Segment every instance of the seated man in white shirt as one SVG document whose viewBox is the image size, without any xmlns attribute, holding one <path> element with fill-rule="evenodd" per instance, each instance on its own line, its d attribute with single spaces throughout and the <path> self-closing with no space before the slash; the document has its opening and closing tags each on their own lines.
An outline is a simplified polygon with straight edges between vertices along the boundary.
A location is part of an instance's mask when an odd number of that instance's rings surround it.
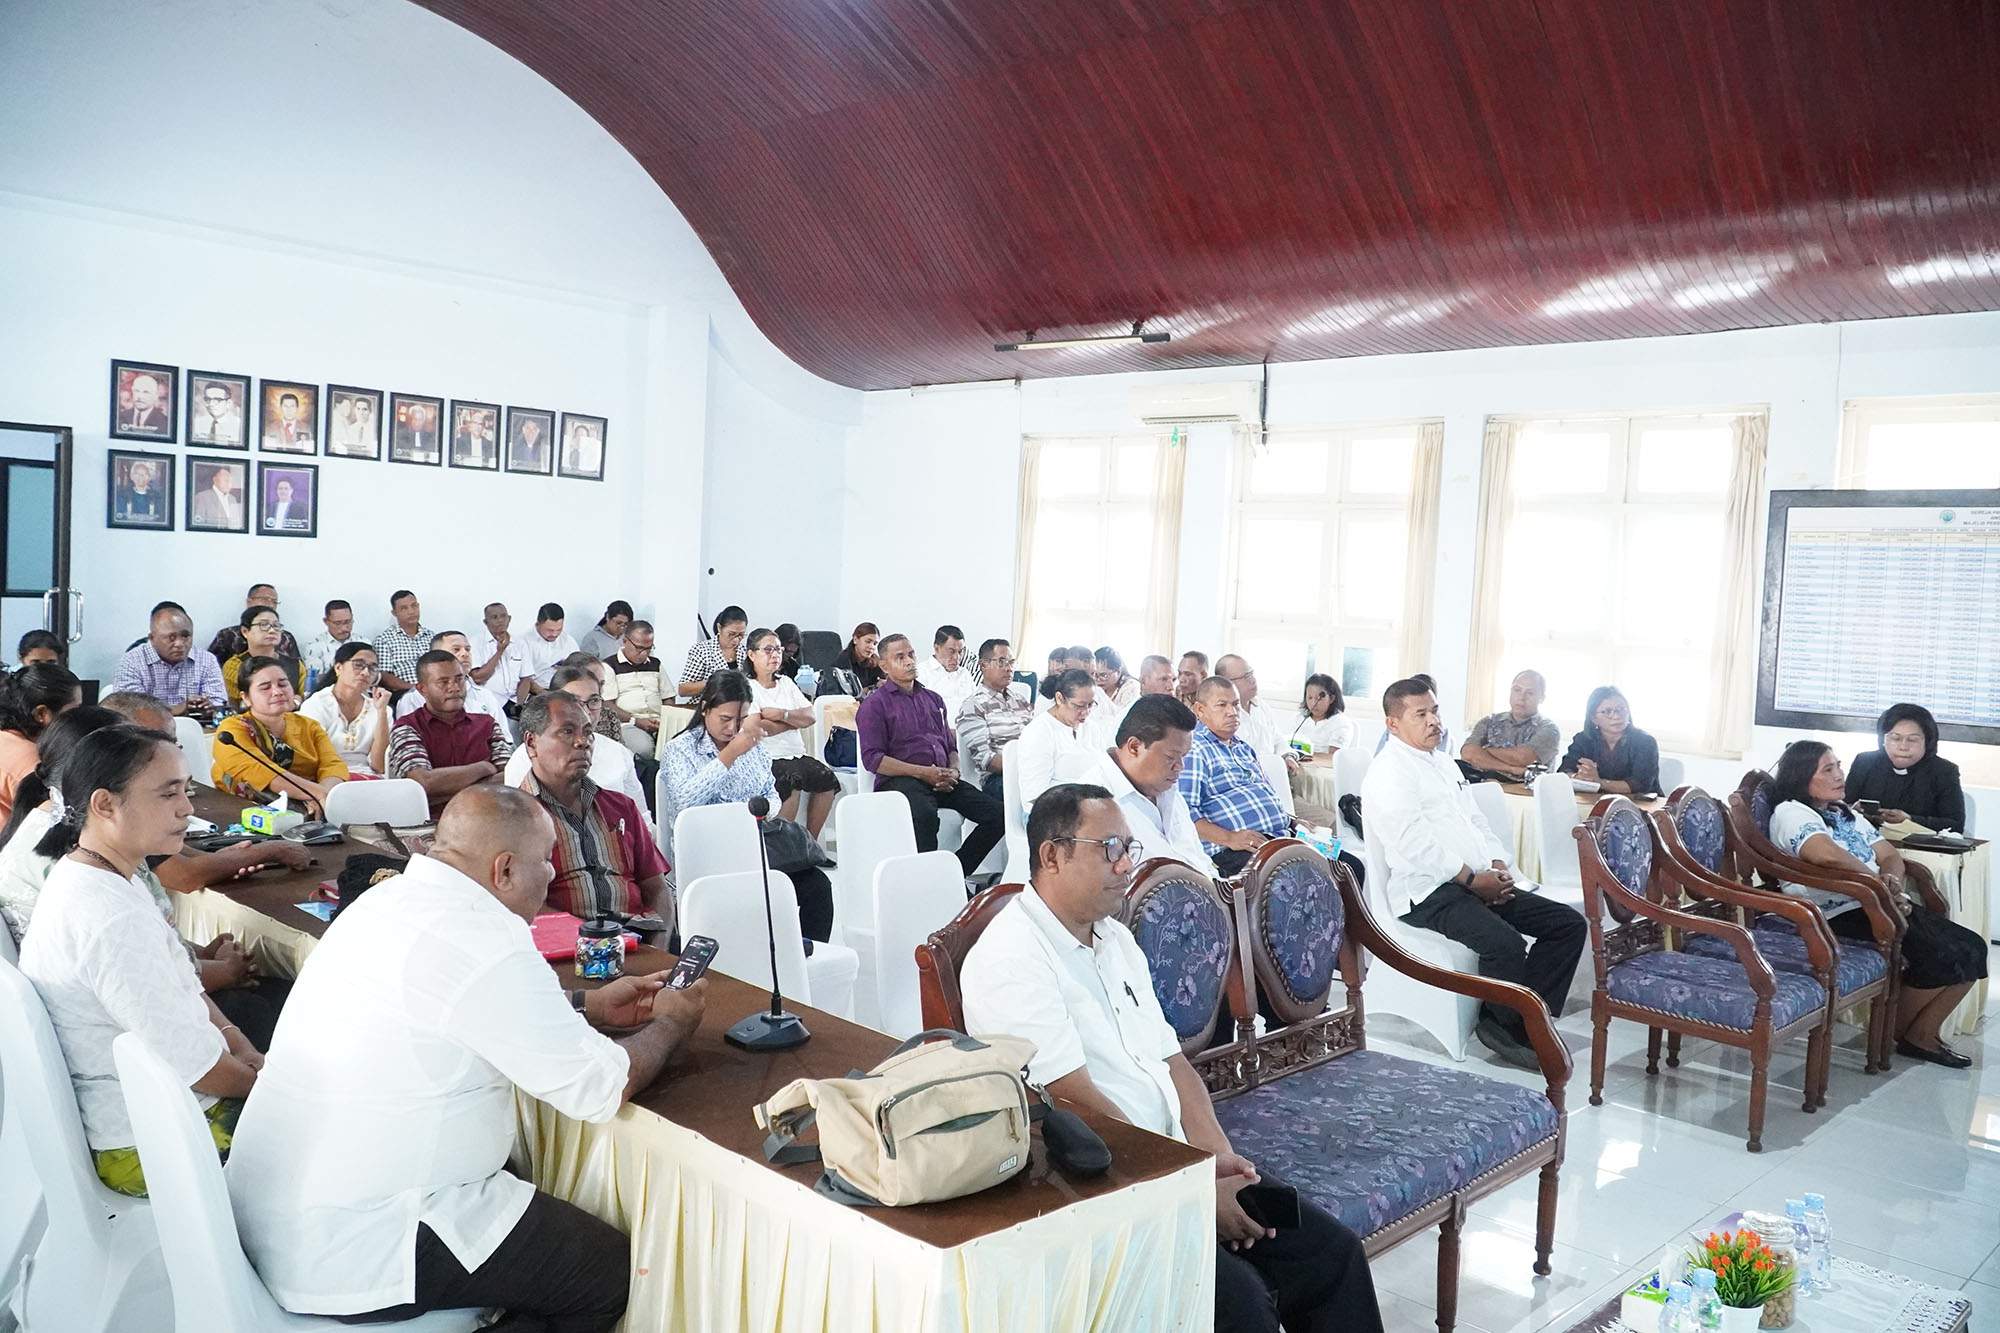
<svg viewBox="0 0 2000 1333">
<path fill-rule="evenodd" d="M 1219 873 L 1204 849 L 1179 787 L 1179 778 L 1198 721 L 1192 710 L 1168 693 L 1144 695 L 1128 710 L 1116 734 L 1116 745 L 1107 750 L 1067 756 L 1057 763 L 1057 782 L 1081 782 L 1100 786 L 1111 792 L 1134 832 L 1146 846 L 1149 854 L 1171 858 L 1215 878 Z"/>
<path fill-rule="evenodd" d="M 1216 1165 L 1216 1330 L 1276 1333 L 1281 1323 L 1295 1333 L 1366 1333 L 1383 1327 L 1361 1241 L 1335 1218 L 1301 1197 L 1301 1226 L 1278 1231 L 1260 1226 L 1245 1213 L 1236 1195 L 1259 1178 L 1255 1166 L 1233 1150 L 1200 1077 L 1183 1054 L 1156 996 L 1145 958 L 1130 932 L 1115 919 L 1143 849 L 1136 845 L 1119 806 L 1104 788 L 1064 784 L 1045 792 L 1029 816 L 1027 835 L 1033 854 L 1032 883 L 997 915 L 972 948 L 960 973 L 960 986 L 968 1032 L 1010 1034 L 1035 1042 L 1029 1077 L 1055 1095 L 1214 1154 Z"/>
<path fill-rule="evenodd" d="M 555 832 L 549 818 L 527 794 L 484 784 L 456 795 L 441 817 L 433 850 L 343 909 L 296 985 L 251 1102 L 238 1124 L 226 1175 L 244 1248 L 279 1305 L 296 1312 L 391 1320 L 445 1308 L 500 1307 L 514 1326 L 582 1333 L 613 1328 L 627 1305 L 630 1241 L 616 1229 L 505 1170 L 514 1141 L 516 1087 L 570 1117 L 601 1125 L 651 1082 L 702 1018 L 706 981 L 682 992 L 661 988 L 662 977 L 619 979 L 596 991 L 566 993 L 524 928 L 545 903 Z M 614 1040 L 591 1028 L 638 1028 Z"/>
<path fill-rule="evenodd" d="M 457 629 L 435 633 L 430 640 L 430 649 L 450 652 L 466 670 L 465 711 L 501 719 L 503 729 L 509 728 L 504 709 L 504 701 L 492 691 L 473 680 L 473 653 L 469 637 Z M 424 700 L 420 690 L 411 690 L 397 701 L 394 716 L 399 719 L 423 706 Z"/>
<path fill-rule="evenodd" d="M 469 680 L 484 687 L 495 697 L 506 703 L 514 703 L 523 669 L 525 648 L 511 633 L 511 615 L 504 603 L 494 602 L 483 608 L 481 630 L 474 636 L 472 655 L 476 664 L 469 673 Z"/>
<path fill-rule="evenodd" d="M 1068 669 L 1052 679 L 1049 706 L 1036 714 L 1022 730 L 1019 739 L 1006 752 L 1006 764 L 1016 770 L 1023 817 L 1038 797 L 1054 783 L 1057 763 L 1066 756 L 1085 753 L 1091 748 L 1088 727 L 1099 694 L 1089 673 L 1079 669 Z"/>
<path fill-rule="evenodd" d="M 552 688 L 551 677 L 556 667 L 566 658 L 580 651 L 577 641 L 565 631 L 565 612 L 561 604 L 544 603 L 538 610 L 534 632 L 523 639 L 522 674 L 517 685 L 517 701 L 524 700 L 531 695 Z"/>
<path fill-rule="evenodd" d="M 1385 890 L 1390 907 L 1410 924 L 1446 935 L 1476 952 L 1480 974 L 1527 986 L 1542 998 L 1552 1017 L 1560 1015 L 1588 932 L 1584 917 L 1568 906 L 1519 889 L 1500 842 L 1480 812 L 1457 765 L 1438 749 L 1443 733 L 1436 697 L 1425 680 L 1415 677 L 1390 684 L 1382 700 L 1391 740 L 1372 761 L 1362 785 L 1362 806 L 1369 842 L 1380 848 L 1389 876 Z M 1483 1005 L 1475 1036 L 1503 1060 L 1529 1070 L 1541 1069 L 1517 1013 L 1488 1003 Z"/>
<path fill-rule="evenodd" d="M 979 685 L 978 675 L 969 669 L 965 660 L 965 635 L 956 625 L 945 624 L 936 628 L 932 653 L 919 663 L 918 682 L 944 699 L 947 718 L 955 721 L 965 701 Z"/>
<path fill-rule="evenodd" d="M 593 729 L 591 757 L 588 776 L 596 786 L 625 794 L 643 811 L 652 808 L 644 786 L 638 776 L 633 752 L 623 744 L 606 736 L 597 728 L 602 706 L 602 681 L 592 666 L 580 664 L 557 667 L 551 678 L 553 690 L 569 694 L 585 706 Z M 531 769 L 531 760 L 524 745 L 513 750 L 503 771 L 502 781 L 509 787 L 518 787 Z"/>
</svg>

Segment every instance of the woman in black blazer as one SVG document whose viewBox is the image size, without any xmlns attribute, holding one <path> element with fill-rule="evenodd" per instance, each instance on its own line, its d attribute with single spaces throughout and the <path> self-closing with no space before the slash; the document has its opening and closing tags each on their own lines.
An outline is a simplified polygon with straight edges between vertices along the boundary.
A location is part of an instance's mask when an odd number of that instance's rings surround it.
<svg viewBox="0 0 2000 1333">
<path fill-rule="evenodd" d="M 1588 699 L 1584 728 L 1573 737 L 1558 769 L 1583 780 L 1599 782 L 1602 792 L 1638 795 L 1660 792 L 1658 744 L 1652 736 L 1632 726 L 1629 703 L 1617 687 L 1606 685 L 1593 690 Z"/>
<path fill-rule="evenodd" d="M 1856 756 L 1847 779 L 1847 799 L 1877 801 L 1884 808 L 1873 822 L 1879 825 L 1910 821 L 1934 830 L 1964 830 L 1966 812 L 1965 799 L 1957 765 L 1937 755 L 1938 731 L 1933 715 L 1922 706 L 1902 702 L 1883 711 L 1876 724 L 1879 749 Z"/>
</svg>

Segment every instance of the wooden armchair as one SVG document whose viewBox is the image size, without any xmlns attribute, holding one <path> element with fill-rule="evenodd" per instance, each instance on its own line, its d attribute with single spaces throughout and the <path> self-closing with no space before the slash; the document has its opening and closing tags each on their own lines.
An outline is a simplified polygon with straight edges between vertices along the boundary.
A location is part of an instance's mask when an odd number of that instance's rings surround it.
<svg viewBox="0 0 2000 1333">
<path fill-rule="evenodd" d="M 966 1024 L 958 978 L 966 957 L 992 920 L 1024 886 L 1018 883 L 996 884 L 977 894 L 950 922 L 933 933 L 916 951 L 924 1028 L 948 1028 L 963 1032 Z"/>
<path fill-rule="evenodd" d="M 1663 905 L 1655 896 L 1654 878 L 1663 859 L 1653 828 L 1629 799 L 1615 795 L 1601 799 L 1576 831 L 1593 957 L 1591 1105 L 1601 1105 L 1610 1020 L 1615 1017 L 1643 1023 L 1649 1030 L 1647 1074 L 1656 1076 L 1662 1031 L 1703 1037 L 1749 1051 L 1752 1064 L 1748 1148 L 1761 1152 L 1770 1055 L 1776 1044 L 1802 1034 L 1809 1038 L 1809 1066 L 1831 1018 L 1828 990 L 1810 975 L 1775 971 L 1760 954 L 1749 931 L 1733 923 Z M 1676 950 L 1673 942 L 1706 934 L 1726 943 L 1734 957 L 1720 958 Z M 1603 919 L 1606 903 L 1617 903 L 1634 914 L 1631 921 L 1607 929 Z M 1802 1110 L 1815 1111 L 1820 1095 L 1809 1077 Z"/>
</svg>

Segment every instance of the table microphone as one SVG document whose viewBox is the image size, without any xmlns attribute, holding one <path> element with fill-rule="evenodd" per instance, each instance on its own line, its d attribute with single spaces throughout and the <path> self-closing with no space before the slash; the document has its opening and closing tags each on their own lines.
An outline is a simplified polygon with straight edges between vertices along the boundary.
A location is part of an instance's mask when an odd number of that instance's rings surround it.
<svg viewBox="0 0 2000 1333">
<path fill-rule="evenodd" d="M 774 920 L 770 903 L 769 870 L 762 825 L 771 808 L 767 798 L 760 796 L 748 801 L 748 810 L 757 822 L 757 835 L 763 879 L 765 911 L 771 972 L 771 992 L 768 1010 L 748 1016 L 726 1029 L 725 1038 L 731 1044 L 754 1051 L 779 1051 L 802 1045 L 811 1035 L 799 1018 L 784 1009 L 778 979 Z"/>
<path fill-rule="evenodd" d="M 217 730 L 214 736 L 214 743 L 239 750 L 255 759 L 266 768 L 273 772 L 289 778 L 295 776 L 281 768 L 255 748 L 243 745 L 233 734 Z"/>
</svg>

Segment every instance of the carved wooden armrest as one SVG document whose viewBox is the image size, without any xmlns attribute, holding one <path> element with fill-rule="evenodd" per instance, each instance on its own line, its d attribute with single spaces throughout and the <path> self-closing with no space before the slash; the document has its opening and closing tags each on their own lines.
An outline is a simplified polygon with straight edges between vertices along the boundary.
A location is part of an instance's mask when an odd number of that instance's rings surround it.
<svg viewBox="0 0 2000 1333">
<path fill-rule="evenodd" d="M 1774 971 L 1757 950 L 1749 931 L 1739 925 L 1665 906 L 1630 892 L 1611 875 L 1591 875 L 1586 881 L 1613 903 L 1621 900 L 1635 915 L 1686 931 L 1714 936 L 1730 943 L 1754 991 L 1760 998 L 1769 999 L 1775 995 L 1776 984 Z"/>
<path fill-rule="evenodd" d="M 1818 908 L 1806 900 L 1744 887 L 1715 874 L 1699 864 L 1683 861 L 1669 847 L 1663 863 L 1668 877 L 1702 895 L 1736 907 L 1777 916 L 1791 922 L 1804 942 L 1808 958 L 1816 970 L 1830 975 L 1837 955 L 1835 939 Z"/>
<path fill-rule="evenodd" d="M 1903 862 L 1906 883 L 1915 897 L 1926 909 L 1947 916 L 1951 915 L 1949 904 L 1936 887 L 1935 878 L 1930 868 L 1921 863 L 1906 859 Z"/>
</svg>

